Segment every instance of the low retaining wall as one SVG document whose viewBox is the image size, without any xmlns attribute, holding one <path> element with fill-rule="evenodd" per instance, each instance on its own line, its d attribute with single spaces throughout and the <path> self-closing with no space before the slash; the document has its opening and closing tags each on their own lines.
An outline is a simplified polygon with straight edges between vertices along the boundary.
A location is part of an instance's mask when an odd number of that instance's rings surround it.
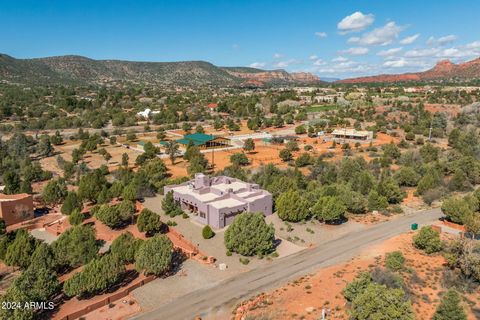
<svg viewBox="0 0 480 320">
<path fill-rule="evenodd" d="M 457 224 L 446 220 L 443 220 L 442 222 L 444 225 L 457 230 L 464 232 L 466 231 L 465 227 L 462 225 Z"/>
<path fill-rule="evenodd" d="M 107 297 L 99 301 L 93 302 L 87 306 L 81 309 L 63 316 L 59 317 L 54 317 L 54 319 L 65 320 L 69 320 L 76 319 L 85 315 L 95 310 L 121 299 L 129 294 L 134 290 L 150 282 L 155 279 L 155 276 L 149 276 L 143 279 L 132 283 L 125 287 L 121 290 L 117 292 L 113 293 Z"/>
</svg>

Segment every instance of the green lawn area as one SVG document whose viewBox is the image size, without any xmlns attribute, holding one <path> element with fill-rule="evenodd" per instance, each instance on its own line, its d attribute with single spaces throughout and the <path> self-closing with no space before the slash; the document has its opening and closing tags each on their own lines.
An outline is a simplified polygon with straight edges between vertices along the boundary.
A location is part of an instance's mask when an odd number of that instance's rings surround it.
<svg viewBox="0 0 480 320">
<path fill-rule="evenodd" d="M 306 109 L 307 112 L 317 112 L 326 111 L 335 110 L 339 107 L 336 105 L 311 105 L 313 106 L 308 106 Z"/>
</svg>

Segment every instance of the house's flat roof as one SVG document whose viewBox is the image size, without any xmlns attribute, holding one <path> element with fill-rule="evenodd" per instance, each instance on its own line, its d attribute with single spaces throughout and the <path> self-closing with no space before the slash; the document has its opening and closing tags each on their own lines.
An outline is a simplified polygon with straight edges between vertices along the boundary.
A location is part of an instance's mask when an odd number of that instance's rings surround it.
<svg viewBox="0 0 480 320">
<path fill-rule="evenodd" d="M 218 209 L 225 208 L 229 208 L 238 206 L 243 205 L 246 203 L 239 200 L 231 198 L 226 198 L 228 199 L 224 199 L 216 201 L 211 202 L 208 204 Z"/>
<path fill-rule="evenodd" d="M 235 192 L 243 188 L 247 188 L 248 186 L 248 184 L 244 182 L 236 181 L 229 183 L 221 183 L 212 185 L 211 187 L 222 191 L 226 193 L 227 189 L 232 189 L 234 193 Z"/>
<path fill-rule="evenodd" d="M 332 135 L 340 135 L 359 136 L 367 136 L 372 132 L 368 131 L 358 131 L 354 129 L 335 129 L 332 133 Z"/>
<path fill-rule="evenodd" d="M 191 188 L 187 186 L 180 186 L 173 189 L 180 194 L 190 195 L 203 202 L 207 202 L 215 199 L 221 196 L 218 195 L 210 192 L 202 194 L 197 193 Z"/>
<path fill-rule="evenodd" d="M 264 198 L 268 195 L 264 194 L 261 194 L 251 197 L 244 199 L 249 202 L 250 202 L 260 199 Z"/>
</svg>

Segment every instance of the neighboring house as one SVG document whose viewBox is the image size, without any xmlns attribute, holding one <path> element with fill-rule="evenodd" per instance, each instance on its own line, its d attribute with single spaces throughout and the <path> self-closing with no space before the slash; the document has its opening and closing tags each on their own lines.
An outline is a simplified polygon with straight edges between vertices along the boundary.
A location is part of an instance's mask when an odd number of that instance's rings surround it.
<svg viewBox="0 0 480 320">
<path fill-rule="evenodd" d="M 7 226 L 18 223 L 24 221 L 29 220 L 34 218 L 34 214 L 33 197 L 28 194 L 24 194 L 8 195 L 0 194 L 0 216 L 5 222 Z"/>
<path fill-rule="evenodd" d="M 261 212 L 266 216 L 272 214 L 272 207 L 273 203 L 272 196 L 269 192 L 259 188 L 257 184 L 246 183 L 238 179 L 225 176 L 210 177 L 198 172 L 193 180 L 177 185 L 164 186 L 164 194 L 173 191 L 173 198 L 180 204 L 182 208 L 192 212 L 200 223 L 211 226 L 218 229 L 229 225 L 233 220 L 237 214 L 244 212 Z"/>
<path fill-rule="evenodd" d="M 151 115 L 159 113 L 161 111 L 152 111 L 151 109 L 147 108 L 143 111 L 141 111 L 137 113 L 137 117 L 138 116 L 142 117 L 146 119 L 150 117 Z"/>
<path fill-rule="evenodd" d="M 373 138 L 373 132 L 369 131 L 358 131 L 354 129 L 335 129 L 332 133 L 332 135 L 335 141 L 347 139 L 356 140 L 367 141 L 371 141 Z"/>
<path fill-rule="evenodd" d="M 207 149 L 227 147 L 232 146 L 229 138 L 211 135 L 200 133 L 191 134 L 184 135 L 183 139 L 175 140 L 186 147 L 191 143 L 196 146 L 197 146 L 201 149 Z"/>
</svg>

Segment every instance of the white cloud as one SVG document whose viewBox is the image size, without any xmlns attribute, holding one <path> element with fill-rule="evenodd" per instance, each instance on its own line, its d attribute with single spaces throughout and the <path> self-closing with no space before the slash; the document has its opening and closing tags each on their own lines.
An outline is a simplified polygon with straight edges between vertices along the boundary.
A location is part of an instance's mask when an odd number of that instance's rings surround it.
<svg viewBox="0 0 480 320">
<path fill-rule="evenodd" d="M 401 47 L 396 47 L 398 48 L 393 48 L 386 50 L 379 51 L 377 54 L 379 56 L 387 57 L 392 56 L 398 53 L 404 49 Z"/>
<path fill-rule="evenodd" d="M 400 59 L 393 60 L 389 60 L 384 62 L 383 65 L 384 67 L 391 68 L 399 68 L 407 66 L 408 64 L 407 60 L 404 58 L 398 58 Z"/>
<path fill-rule="evenodd" d="M 452 48 L 448 48 L 443 50 L 437 54 L 438 57 L 445 58 L 460 58 L 471 57 L 477 55 L 477 53 L 473 50 L 465 49 L 461 48 L 461 49 L 453 47 Z"/>
<path fill-rule="evenodd" d="M 416 35 L 409 36 L 402 39 L 399 43 L 403 45 L 406 45 L 411 44 L 417 40 L 420 35 L 421 34 L 414 34 Z"/>
<path fill-rule="evenodd" d="M 255 62 L 251 64 L 250 63 L 249 67 L 254 68 L 261 68 L 265 66 L 267 64 L 263 62 Z"/>
<path fill-rule="evenodd" d="M 448 44 L 454 42 L 457 38 L 457 36 L 455 35 L 447 35 L 439 38 L 431 37 L 426 41 L 427 45 L 440 45 L 440 46 Z"/>
<path fill-rule="evenodd" d="M 372 71 L 374 67 L 370 65 L 364 63 L 360 63 L 355 61 L 348 60 L 348 61 L 338 63 L 321 68 L 315 70 L 319 73 L 328 74 L 360 74 Z"/>
<path fill-rule="evenodd" d="M 364 55 L 368 54 L 369 50 L 368 48 L 362 47 L 353 47 L 342 51 L 340 52 L 344 54 L 355 55 Z"/>
<path fill-rule="evenodd" d="M 297 64 L 301 62 L 300 61 L 295 59 L 289 59 L 291 60 L 281 61 L 279 62 L 274 65 L 275 67 L 280 68 L 285 68 L 293 64 Z"/>
<path fill-rule="evenodd" d="M 429 48 L 425 49 L 418 49 L 410 50 L 405 53 L 405 57 L 417 57 L 415 58 L 422 57 L 432 57 L 436 55 L 437 55 L 440 50 L 441 49 L 435 48 Z"/>
<path fill-rule="evenodd" d="M 420 60 L 412 60 L 408 59 L 401 57 L 403 58 L 394 59 L 386 61 L 383 64 L 384 67 L 389 68 L 396 68 L 415 67 L 421 67 L 423 68 L 428 67 L 428 63 L 425 62 Z"/>
<path fill-rule="evenodd" d="M 283 57 L 283 54 L 277 53 L 276 52 L 273 56 L 274 59 L 278 59 Z"/>
<path fill-rule="evenodd" d="M 466 48 L 471 49 L 480 49 L 480 41 L 475 41 L 466 45 Z"/>
<path fill-rule="evenodd" d="M 345 62 L 349 60 L 349 59 L 342 56 L 339 56 L 331 60 L 334 62 Z"/>
<path fill-rule="evenodd" d="M 315 66 L 319 66 L 326 65 L 326 62 L 321 59 L 317 59 L 314 63 Z"/>
<path fill-rule="evenodd" d="M 391 21 L 382 27 L 374 29 L 373 31 L 365 33 L 360 37 L 353 37 L 347 40 L 350 43 L 357 43 L 361 45 L 382 45 L 382 46 L 391 44 L 399 35 L 405 28 L 404 26 L 398 26 L 395 22 Z"/>
<path fill-rule="evenodd" d="M 320 37 L 318 38 L 323 38 L 327 37 L 327 33 L 323 32 L 315 32 L 315 36 Z"/>
<path fill-rule="evenodd" d="M 356 43 L 360 41 L 360 37 L 350 37 L 347 41 L 347 43 Z"/>
<path fill-rule="evenodd" d="M 318 58 L 318 56 L 316 55 L 311 55 L 309 58 L 309 60 L 317 60 Z"/>
<path fill-rule="evenodd" d="M 342 19 L 337 25 L 338 30 L 343 34 L 351 32 L 356 32 L 361 31 L 371 25 L 374 21 L 374 14 L 364 14 L 358 11 Z"/>
</svg>

